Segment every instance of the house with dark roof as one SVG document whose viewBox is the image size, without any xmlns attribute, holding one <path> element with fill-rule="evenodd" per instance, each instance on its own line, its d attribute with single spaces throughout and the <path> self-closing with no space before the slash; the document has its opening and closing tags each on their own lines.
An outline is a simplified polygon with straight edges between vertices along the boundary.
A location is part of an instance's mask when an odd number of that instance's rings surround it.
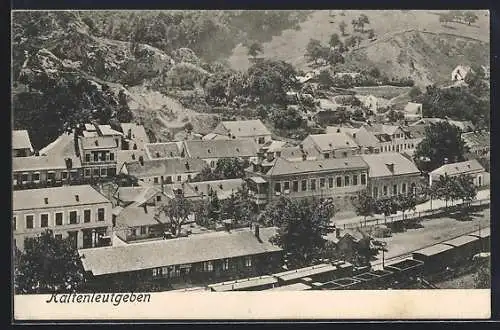
<svg viewBox="0 0 500 330">
<path fill-rule="evenodd" d="M 31 156 L 34 152 L 29 135 L 28 130 L 12 130 L 12 157 L 24 157 Z"/>
<path fill-rule="evenodd" d="M 290 161 L 280 157 L 252 164 L 246 171 L 246 180 L 249 188 L 252 192 L 257 203 L 261 205 L 266 203 L 283 195 L 292 198 L 319 197 L 317 198 L 347 198 L 366 188 L 368 181 L 368 166 L 359 155 L 347 158 L 294 161 Z"/>
<path fill-rule="evenodd" d="M 130 187 L 118 187 L 114 193 L 113 197 L 117 202 L 116 204 L 122 207 L 126 207 L 130 205 L 143 206 L 141 205 L 145 204 L 153 206 L 157 204 L 165 201 L 165 197 L 160 188 L 152 186 L 134 186 Z"/>
<path fill-rule="evenodd" d="M 470 175 L 473 179 L 474 184 L 479 187 L 486 186 L 490 184 L 490 175 L 478 161 L 474 159 L 462 162 L 452 163 L 446 164 L 440 167 L 429 173 L 429 185 L 431 185 L 435 182 L 439 180 L 441 176 L 456 177 L 462 175 Z"/>
<path fill-rule="evenodd" d="M 272 140 L 272 134 L 262 122 L 261 120 L 238 120 L 236 121 L 223 121 L 219 123 L 212 133 L 220 135 L 224 135 L 232 138 L 233 139 L 246 138 L 250 138 L 260 145 L 264 144 L 268 141 Z"/>
<path fill-rule="evenodd" d="M 117 237 L 127 243 L 147 239 L 160 239 L 164 237 L 164 233 L 167 229 L 166 222 L 168 221 L 165 215 L 158 211 L 155 207 L 149 206 L 145 203 L 140 206 L 134 203 L 122 209 L 115 217 L 114 222 L 115 226 L 114 231 Z"/>
<path fill-rule="evenodd" d="M 152 283 L 168 287 L 172 284 L 184 283 L 188 282 L 195 285 L 200 285 L 217 280 L 231 280 L 262 275 L 274 272 L 281 266 L 282 256 L 282 249 L 269 241 L 272 236 L 276 234 L 276 227 L 262 228 L 256 225 L 253 230 L 248 228 L 236 230 L 192 235 L 185 237 L 151 241 L 97 249 L 88 249 L 79 251 L 87 279 L 95 287 L 100 287 L 108 289 L 112 279 L 130 282 L 139 279 L 143 282 Z"/>
<path fill-rule="evenodd" d="M 239 138 L 241 139 L 223 140 L 187 141 L 183 141 L 183 148 L 181 152 L 181 157 L 187 157 L 196 159 L 200 159 L 206 162 L 211 168 L 215 168 L 218 160 L 231 158 L 244 159 L 250 161 L 256 158 L 259 151 L 259 147 L 253 139 L 247 138 Z"/>
<path fill-rule="evenodd" d="M 320 134 L 311 134 L 302 141 L 303 148 L 312 151 L 319 158 L 327 159 L 332 158 L 345 158 L 359 154 L 359 147 L 352 137 L 348 134 L 343 132 L 338 133 Z"/>
<path fill-rule="evenodd" d="M 399 153 L 381 153 L 379 154 L 370 154 L 361 156 L 369 168 L 369 183 L 368 188 L 374 198 L 378 198 L 410 193 L 415 191 L 416 186 L 420 179 L 421 173 L 413 162 Z"/>
<path fill-rule="evenodd" d="M 22 251 L 30 238 L 38 236 L 47 229 L 51 229 L 57 237 L 71 237 L 74 247 L 83 249 L 111 244 L 110 236 L 112 225 L 111 202 L 101 194 L 89 185 L 75 185 L 67 186 L 13 191 L 13 228 L 15 244 Z"/>
<path fill-rule="evenodd" d="M 12 161 L 13 189 L 30 189 L 40 187 L 60 186 L 64 184 L 83 184 L 83 171 L 80 159 L 76 154 L 74 150 L 74 142 L 72 134 L 63 134 L 48 146 L 39 151 L 39 156 L 13 157 Z"/>
<path fill-rule="evenodd" d="M 151 185 L 159 185 L 173 183 L 173 182 L 180 183 L 187 181 L 199 174 L 207 165 L 203 160 L 194 158 L 181 158 L 161 159 L 147 160 L 140 158 L 139 161 L 127 163 L 124 164 L 120 171 L 120 173 L 133 177 L 139 181 Z"/>
</svg>

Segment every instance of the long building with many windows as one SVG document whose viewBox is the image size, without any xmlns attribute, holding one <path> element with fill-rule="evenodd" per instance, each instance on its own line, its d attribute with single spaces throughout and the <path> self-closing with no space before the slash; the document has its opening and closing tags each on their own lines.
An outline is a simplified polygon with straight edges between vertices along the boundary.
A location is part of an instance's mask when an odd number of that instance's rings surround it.
<svg viewBox="0 0 500 330">
<path fill-rule="evenodd" d="M 42 232 L 48 229 L 52 230 L 57 237 L 64 238 L 70 236 L 73 240 L 75 248 L 88 248 L 109 245 L 112 225 L 111 202 L 89 185 L 68 186 L 36 189 L 13 191 L 13 228 L 15 245 L 22 251 L 31 238 L 39 236 Z"/>
</svg>

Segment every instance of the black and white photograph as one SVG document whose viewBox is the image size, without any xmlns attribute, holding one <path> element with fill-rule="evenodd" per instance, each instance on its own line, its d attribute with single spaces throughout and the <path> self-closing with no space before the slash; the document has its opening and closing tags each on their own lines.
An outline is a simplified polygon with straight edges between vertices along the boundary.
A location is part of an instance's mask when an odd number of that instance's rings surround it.
<svg viewBox="0 0 500 330">
<path fill-rule="evenodd" d="M 12 224 L 13 295 L 21 297 L 44 296 L 43 308 L 59 304 L 102 307 L 154 303 L 155 294 L 175 293 L 206 298 L 232 292 L 354 294 L 370 290 L 385 292 L 442 292 L 452 289 L 490 291 L 490 13 L 486 10 L 248 10 L 15 10 L 11 12 Z"/>
</svg>

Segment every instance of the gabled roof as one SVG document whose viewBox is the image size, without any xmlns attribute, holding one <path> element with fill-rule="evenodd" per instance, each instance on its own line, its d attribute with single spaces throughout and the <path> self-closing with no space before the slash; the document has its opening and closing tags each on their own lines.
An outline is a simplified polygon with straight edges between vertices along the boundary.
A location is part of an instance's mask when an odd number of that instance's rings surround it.
<svg viewBox="0 0 500 330">
<path fill-rule="evenodd" d="M 414 163 L 399 153 L 381 153 L 379 154 L 374 154 L 362 155 L 363 160 L 368 164 L 369 168 L 369 176 L 370 178 L 391 176 L 395 175 L 399 175 L 420 174 L 420 172 Z M 392 172 L 387 164 L 393 164 L 393 170 Z"/>
<path fill-rule="evenodd" d="M 307 148 L 302 149 L 298 146 L 295 146 L 291 147 L 285 147 L 280 150 L 281 154 L 280 153 L 280 157 L 287 160 L 292 161 L 302 160 L 303 159 L 303 155 L 305 152 L 306 158 L 306 159 L 311 160 L 315 160 L 316 158 L 315 153 L 310 150 Z"/>
<path fill-rule="evenodd" d="M 146 158 L 146 153 L 142 150 L 118 150 L 116 153 L 117 168 L 120 169 L 126 163 L 134 162 L 138 161 L 140 156 L 141 157 Z"/>
<path fill-rule="evenodd" d="M 98 125 L 97 127 L 100 134 L 100 135 L 105 136 L 123 136 L 123 133 L 112 129 L 110 125 Z"/>
<path fill-rule="evenodd" d="M 80 137 L 81 144 L 83 149 L 89 150 L 94 149 L 100 149 L 117 148 L 118 146 L 113 136 L 99 136 L 95 137 Z"/>
<path fill-rule="evenodd" d="M 64 158 L 44 156 L 32 156 L 28 157 L 12 157 L 12 171 L 15 172 L 27 171 L 48 170 L 62 170 L 66 169 L 66 163 Z M 73 163 L 73 167 L 79 167 L 79 164 Z"/>
<path fill-rule="evenodd" d="M 181 151 L 177 143 L 175 142 L 163 142 L 161 143 L 148 143 L 144 145 L 145 150 L 149 159 L 154 159 L 173 158 L 180 157 Z"/>
<path fill-rule="evenodd" d="M 33 148 L 30 139 L 29 135 L 27 130 L 13 130 L 12 133 L 12 149 L 28 149 L 33 152 Z"/>
<path fill-rule="evenodd" d="M 99 203 L 110 203 L 110 201 L 89 185 L 74 185 L 68 186 L 46 188 L 23 190 L 13 191 L 13 210 L 48 208 L 64 207 L 74 205 L 83 205 Z M 47 204 L 45 204 L 45 198 L 47 198 Z M 76 195 L 78 195 L 78 200 L 77 202 Z"/>
<path fill-rule="evenodd" d="M 234 139 L 230 140 L 220 140 L 198 141 L 184 141 L 184 145 L 188 155 L 193 158 L 207 159 L 208 158 L 226 158 L 249 157 L 257 155 L 259 148 L 253 139 Z"/>
<path fill-rule="evenodd" d="M 199 193 L 195 191 L 191 185 L 187 183 L 175 183 L 171 184 L 165 184 L 163 189 L 163 193 L 170 198 L 175 198 L 176 194 L 179 189 L 183 192 L 184 197 L 189 198 L 194 198 L 196 199 L 201 197 Z"/>
<path fill-rule="evenodd" d="M 484 171 L 484 167 L 475 159 L 466 161 L 448 164 L 446 164 L 436 169 L 429 174 L 433 176 L 450 175 L 455 175 L 466 174 L 472 172 L 480 171 Z"/>
<path fill-rule="evenodd" d="M 132 205 L 124 208 L 118 215 L 116 221 L 117 226 L 122 227 L 135 227 L 149 225 L 156 225 L 162 223 L 155 216 L 155 210 L 150 206 L 146 212 L 143 207 Z"/>
<path fill-rule="evenodd" d="M 273 165 L 266 175 L 273 176 L 287 174 L 305 173 L 314 172 L 331 171 L 349 169 L 367 169 L 368 167 L 361 157 L 357 156 L 350 157 L 339 159 L 328 159 L 314 160 L 296 161 L 294 162 L 278 157 Z"/>
<path fill-rule="evenodd" d="M 241 120 L 237 121 L 222 121 L 219 125 L 219 127 L 212 132 L 224 135 L 226 132 L 217 129 L 223 127 L 227 132 L 234 136 L 239 137 L 249 137 L 267 135 L 271 135 L 271 132 L 267 128 L 262 122 L 261 120 Z"/>
<path fill-rule="evenodd" d="M 402 129 L 400 128 L 402 127 L 395 125 L 377 124 L 374 124 L 370 125 L 366 125 L 364 126 L 366 130 L 371 132 L 375 134 L 382 134 L 391 135 L 395 134 L 398 129 Z"/>
<path fill-rule="evenodd" d="M 342 126 L 327 126 L 326 128 L 326 132 L 327 134 L 334 133 L 345 133 L 352 137 L 352 134 L 356 133 L 359 129 L 359 128 L 350 127 Z"/>
<path fill-rule="evenodd" d="M 223 135 L 215 133 L 208 133 L 202 137 L 202 140 L 228 140 L 231 138 L 226 135 Z"/>
<path fill-rule="evenodd" d="M 356 134 L 354 138 L 354 139 L 359 146 L 366 147 L 370 147 L 375 148 L 379 146 L 379 140 L 372 132 L 368 131 L 365 127 L 362 127 L 358 129 L 358 131 L 354 134 Z"/>
<path fill-rule="evenodd" d="M 358 147 L 357 143 L 348 134 L 341 132 L 342 133 L 314 134 L 310 135 L 305 139 L 310 139 L 314 144 L 320 152 L 338 150 L 336 149 L 354 148 Z"/>
<path fill-rule="evenodd" d="M 425 136 L 425 129 L 426 125 L 411 125 L 413 126 L 408 126 L 403 129 L 406 133 L 410 135 L 410 138 L 414 139 L 419 138 L 424 138 Z"/>
<path fill-rule="evenodd" d="M 144 160 L 143 165 L 138 161 L 124 164 L 128 174 L 135 177 L 140 178 L 167 175 L 173 175 L 183 173 L 194 173 L 199 172 L 208 165 L 203 160 L 188 158 L 182 159 L 175 158 L 171 159 Z"/>
<path fill-rule="evenodd" d="M 137 187 L 119 187 L 115 193 L 114 197 L 124 202 L 132 202 L 138 206 L 143 204 L 161 192 L 160 190 L 154 187 L 146 186 L 141 186 Z"/>
<path fill-rule="evenodd" d="M 118 246 L 85 249 L 79 251 L 85 271 L 90 271 L 95 276 L 101 275 L 143 270 L 166 266 L 197 263 L 206 261 L 247 256 L 281 251 L 282 249 L 270 243 L 269 239 L 276 233 L 276 228 L 260 228 L 260 242 L 251 230 L 237 230 L 230 232 L 219 232 L 194 235 L 184 238 L 178 238 Z"/>
<path fill-rule="evenodd" d="M 76 156 L 74 143 L 73 134 L 67 134 L 65 133 L 60 136 L 54 141 L 44 148 L 39 151 L 40 156 L 46 156 L 50 158 L 49 162 L 52 164 L 59 164 L 58 158 L 65 164 L 64 158 L 71 158 L 73 167 L 81 167 L 81 163 L 80 158 Z"/>
</svg>

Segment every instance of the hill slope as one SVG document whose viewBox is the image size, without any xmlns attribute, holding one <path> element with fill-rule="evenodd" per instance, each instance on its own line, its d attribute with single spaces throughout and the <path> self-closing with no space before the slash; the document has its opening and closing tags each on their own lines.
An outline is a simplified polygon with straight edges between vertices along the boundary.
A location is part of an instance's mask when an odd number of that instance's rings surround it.
<svg viewBox="0 0 500 330">
<path fill-rule="evenodd" d="M 310 39 L 317 39 L 326 44 L 331 34 L 336 33 L 340 35 L 339 24 L 342 20 L 347 24 L 346 33 L 351 35 L 352 31 L 351 21 L 361 14 L 365 14 L 369 17 L 370 23 L 365 29 L 373 29 L 377 39 L 384 42 L 364 40 L 359 47 L 364 49 L 368 58 L 360 56 L 361 51 L 356 51 L 354 57 L 358 60 L 350 60 L 358 64 L 375 65 L 387 70 L 386 59 L 397 59 L 400 51 L 411 53 L 415 51 L 420 54 L 425 52 L 418 47 L 434 47 L 439 46 L 426 39 L 439 33 L 439 39 L 447 43 L 454 43 L 458 41 L 476 41 L 482 48 L 477 52 L 484 52 L 485 57 L 473 55 L 470 59 L 468 54 L 447 54 L 441 50 L 420 58 L 416 55 L 413 60 L 417 69 L 412 75 L 418 83 L 424 84 L 433 79 L 444 80 L 444 69 L 439 70 L 438 74 L 429 76 L 426 72 L 419 72 L 420 68 L 429 68 L 444 58 L 448 58 L 446 68 L 459 63 L 471 64 L 478 60 L 483 61 L 489 54 L 489 13 L 485 11 L 476 11 L 480 19 L 471 26 L 454 22 L 443 26 L 439 21 L 438 11 L 363 10 L 343 11 L 332 11 L 324 10 L 313 12 L 306 21 L 302 22 L 298 30 L 285 30 L 280 36 L 276 36 L 269 42 L 264 44 L 262 56 L 286 61 L 303 70 L 310 69 L 309 64 L 304 57 L 305 50 Z M 239 45 L 234 51 L 228 61 L 233 68 L 240 70 L 244 70 L 250 66 L 245 46 Z M 420 33 L 429 33 L 422 36 L 424 41 L 409 48 L 407 44 Z M 409 72 L 402 66 L 397 66 L 393 71 L 404 70 L 399 76 L 406 76 Z M 383 47 L 390 47 L 389 51 L 385 52 Z M 450 76 L 448 71 L 445 76 Z"/>
</svg>

